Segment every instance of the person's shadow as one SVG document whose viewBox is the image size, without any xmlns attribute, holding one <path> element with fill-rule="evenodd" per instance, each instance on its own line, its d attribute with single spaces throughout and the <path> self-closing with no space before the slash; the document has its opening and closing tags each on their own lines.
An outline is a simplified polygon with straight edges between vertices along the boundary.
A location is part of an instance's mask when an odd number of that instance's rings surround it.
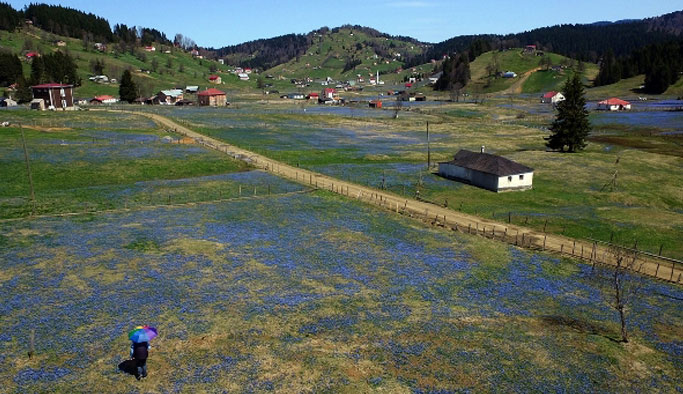
<svg viewBox="0 0 683 394">
<path fill-rule="evenodd" d="M 126 360 L 122 362 L 118 365 L 119 370 L 125 373 L 135 376 L 137 376 L 137 370 L 136 361 L 132 359 L 128 360 Z"/>
</svg>

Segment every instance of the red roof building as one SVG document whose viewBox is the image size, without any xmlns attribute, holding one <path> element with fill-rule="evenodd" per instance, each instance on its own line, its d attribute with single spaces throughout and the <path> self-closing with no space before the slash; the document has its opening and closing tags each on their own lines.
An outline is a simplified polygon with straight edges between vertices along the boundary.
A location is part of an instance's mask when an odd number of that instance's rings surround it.
<svg viewBox="0 0 683 394">
<path fill-rule="evenodd" d="M 220 76 L 216 75 L 212 75 L 208 77 L 209 81 L 210 82 L 216 84 L 221 84 L 222 82 L 222 80 Z"/>
<path fill-rule="evenodd" d="M 52 106 L 56 109 L 73 109 L 73 86 L 71 85 L 56 83 L 48 83 L 44 84 L 32 86 L 33 98 L 36 99 L 43 99 L 48 107 Z"/>
<path fill-rule="evenodd" d="M 227 105 L 227 100 L 226 93 L 220 90 L 214 88 L 210 88 L 197 94 L 200 107 L 201 106 L 209 106 L 218 107 Z"/>
<path fill-rule="evenodd" d="M 39 53 L 35 52 L 30 52 L 25 55 L 25 56 L 27 59 L 31 59 L 35 57 L 39 57 L 40 55 Z"/>
<path fill-rule="evenodd" d="M 100 95 L 102 96 L 97 96 L 90 100 L 91 105 L 92 104 L 113 104 L 117 102 L 118 100 L 114 97 L 110 95 Z"/>
<path fill-rule="evenodd" d="M 597 109 L 602 110 L 618 111 L 619 110 L 631 110 L 631 103 L 627 101 L 616 98 L 611 98 L 606 100 L 605 100 L 598 103 Z"/>
</svg>

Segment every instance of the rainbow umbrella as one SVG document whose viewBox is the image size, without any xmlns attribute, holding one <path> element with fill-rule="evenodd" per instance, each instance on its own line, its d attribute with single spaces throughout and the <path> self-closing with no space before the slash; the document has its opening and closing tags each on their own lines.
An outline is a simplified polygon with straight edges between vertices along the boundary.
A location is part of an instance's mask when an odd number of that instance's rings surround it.
<svg viewBox="0 0 683 394">
<path fill-rule="evenodd" d="M 131 341 L 138 343 L 148 342 L 153 339 L 158 335 L 156 328 L 146 325 L 141 326 L 137 326 L 133 330 L 129 332 L 128 336 Z"/>
</svg>

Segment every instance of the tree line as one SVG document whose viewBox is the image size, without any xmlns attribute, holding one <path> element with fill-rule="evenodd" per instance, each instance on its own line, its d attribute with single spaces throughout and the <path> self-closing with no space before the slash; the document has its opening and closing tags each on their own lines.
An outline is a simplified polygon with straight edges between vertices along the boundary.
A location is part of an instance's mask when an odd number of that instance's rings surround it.
<svg viewBox="0 0 683 394">
<path fill-rule="evenodd" d="M 77 74 L 77 66 L 73 58 L 66 52 L 59 51 L 41 56 L 37 56 L 32 59 L 30 75 L 28 79 L 24 76 L 20 59 L 14 54 L 6 52 L 0 52 L 0 86 L 6 87 L 16 83 L 17 91 L 16 97 L 19 102 L 29 102 L 32 98 L 31 86 L 52 82 L 56 82 L 74 85 L 80 85 L 81 81 Z"/>
<path fill-rule="evenodd" d="M 679 78 L 679 72 L 683 71 L 683 40 L 669 42 L 653 44 L 634 51 L 629 56 L 616 57 L 614 51 L 608 50 L 600 63 L 600 71 L 594 82 L 594 86 L 601 86 L 615 83 L 622 79 L 628 78 L 645 73 L 645 83 L 644 92 L 654 94 L 664 93 L 670 85 L 676 83 Z"/>
</svg>

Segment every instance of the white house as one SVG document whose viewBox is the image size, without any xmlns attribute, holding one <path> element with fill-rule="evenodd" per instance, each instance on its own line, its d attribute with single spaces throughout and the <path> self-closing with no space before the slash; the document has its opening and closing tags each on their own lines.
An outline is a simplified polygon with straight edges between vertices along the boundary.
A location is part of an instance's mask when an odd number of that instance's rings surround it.
<svg viewBox="0 0 683 394">
<path fill-rule="evenodd" d="M 560 92 L 550 91 L 542 96 L 541 99 L 541 103 L 550 103 L 554 105 L 566 99 L 564 95 Z"/>
<path fill-rule="evenodd" d="M 242 72 L 237 74 L 239 78 L 239 79 L 244 81 L 249 80 L 249 75 L 246 73 Z"/>
<path fill-rule="evenodd" d="M 610 99 L 599 102 L 597 108 L 599 110 L 619 111 L 620 110 L 631 110 L 631 103 L 617 98 L 610 98 Z"/>
<path fill-rule="evenodd" d="M 451 161 L 439 163 L 439 175 L 443 177 L 456 180 L 496 192 L 531 189 L 533 180 L 533 169 L 497 155 L 485 153 L 482 146 L 481 153 L 477 153 L 465 150 L 460 150 Z"/>
</svg>

